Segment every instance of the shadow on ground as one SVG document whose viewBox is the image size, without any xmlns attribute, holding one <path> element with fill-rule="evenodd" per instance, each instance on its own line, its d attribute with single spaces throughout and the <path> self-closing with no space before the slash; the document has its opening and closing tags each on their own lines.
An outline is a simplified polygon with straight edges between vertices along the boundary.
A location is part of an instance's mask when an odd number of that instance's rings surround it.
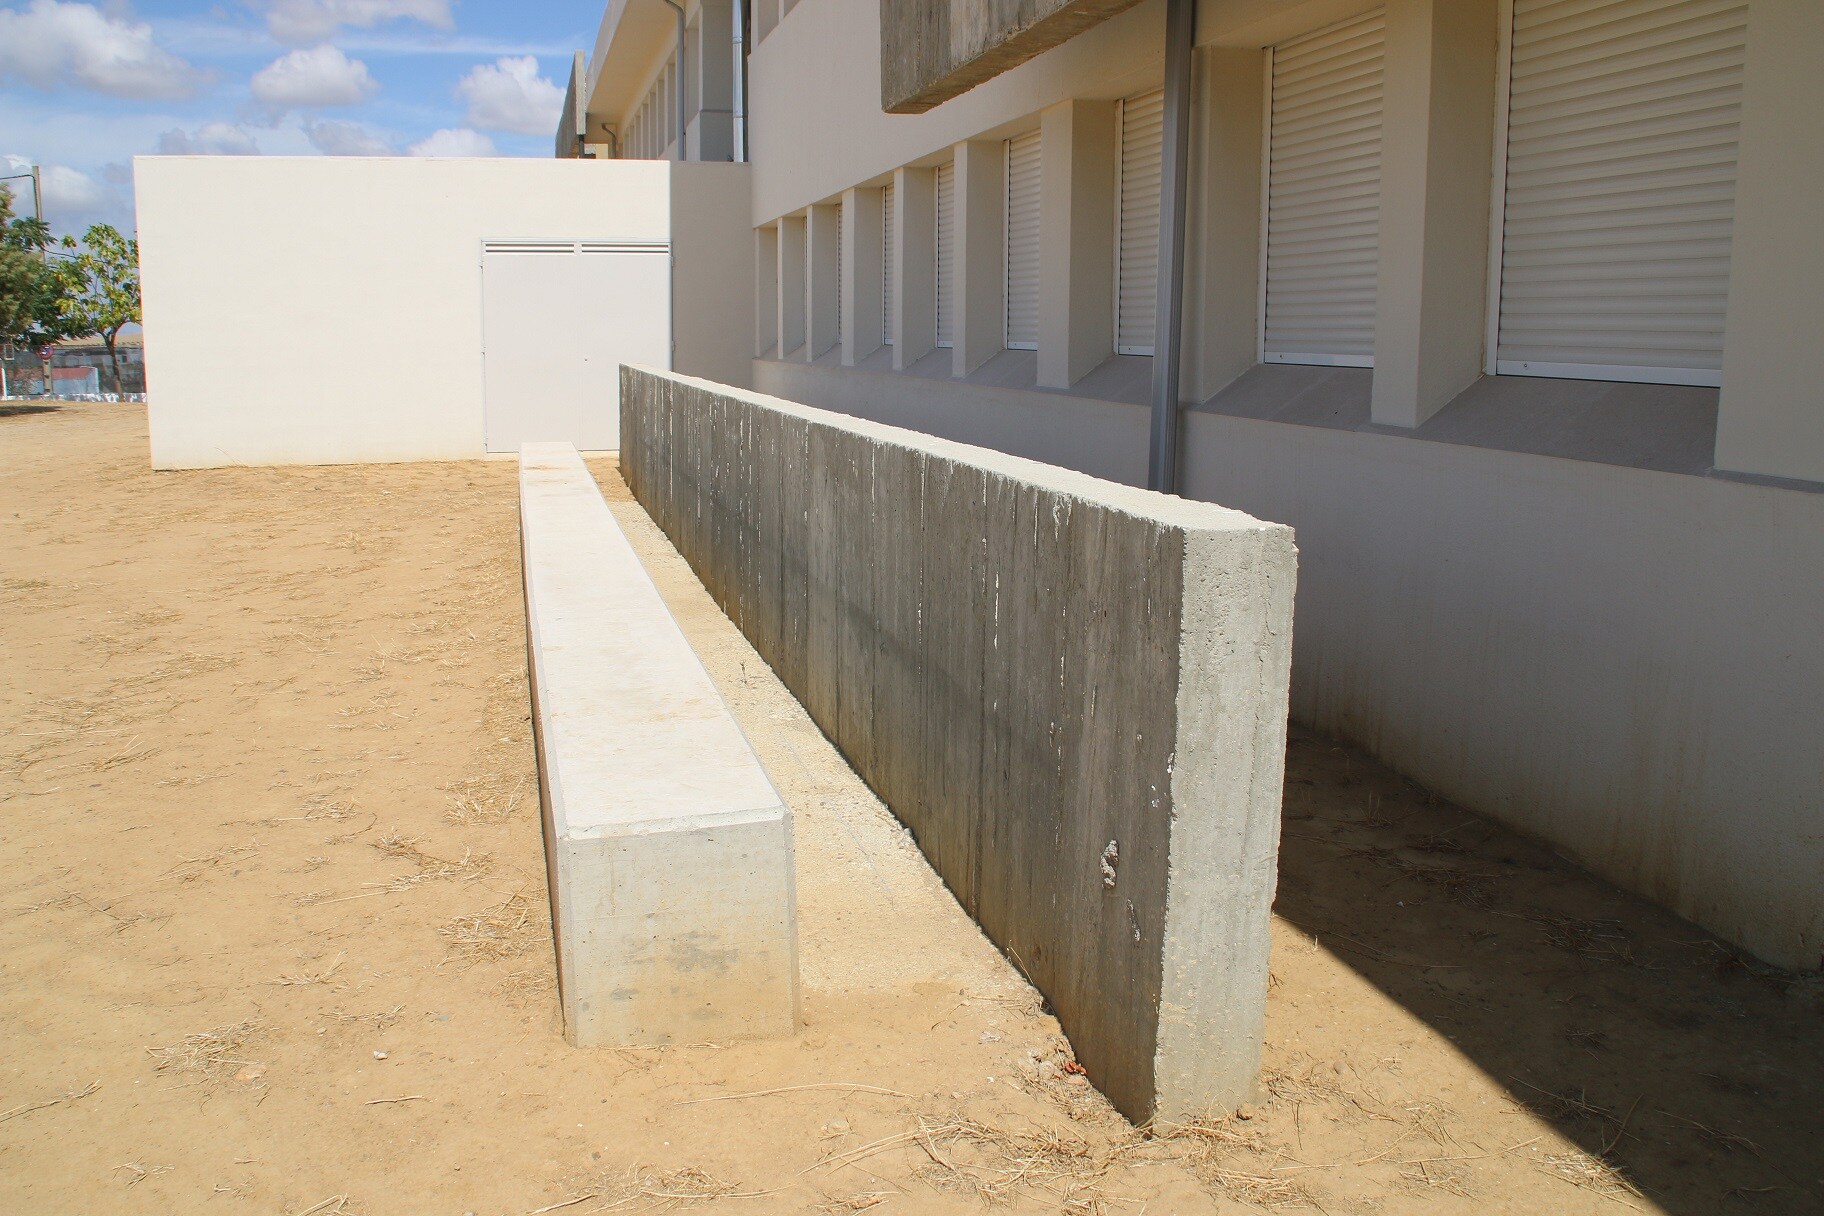
<svg viewBox="0 0 1824 1216">
<path fill-rule="evenodd" d="M 1388 996 L 1430 1024 L 1511 1094 L 1627 1178 L 1652 1202 L 1680 1216 L 1735 1212 L 1824 1213 L 1824 976 L 1788 974 L 1759 964 L 1687 922 L 1597 880 L 1543 847 L 1450 805 L 1344 745 L 1295 729 L 1289 750 L 1278 913 L 1347 961 Z"/>
<path fill-rule="evenodd" d="M 0 404 L 0 418 L 23 416 L 58 412 L 63 408 L 58 405 L 34 404 Z"/>
</svg>

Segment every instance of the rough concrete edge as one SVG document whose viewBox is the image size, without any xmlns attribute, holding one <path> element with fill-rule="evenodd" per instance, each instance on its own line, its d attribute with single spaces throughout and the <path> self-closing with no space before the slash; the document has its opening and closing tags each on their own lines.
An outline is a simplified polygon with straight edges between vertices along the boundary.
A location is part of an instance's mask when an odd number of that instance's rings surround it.
<svg viewBox="0 0 1824 1216">
<path fill-rule="evenodd" d="M 1084 499 L 1125 515 L 1191 531 L 1234 532 L 1281 528 L 1235 509 L 1133 487 L 1034 460 L 818 408 L 661 369 L 631 364 L 623 366 L 623 382 L 631 375 L 645 375 L 737 399 L 807 421 L 931 455 L 1029 483 L 1041 489 Z"/>
<path fill-rule="evenodd" d="M 969 58 L 953 63 L 940 75 L 899 96 L 892 95 L 894 86 L 902 82 L 889 75 L 889 64 L 882 63 L 882 111 L 892 114 L 922 114 L 1035 57 L 1137 5 L 1141 0 L 1081 0 L 1007 32 L 1003 37 L 966 52 Z M 955 54 L 953 26 L 948 20 L 949 6 L 939 6 L 945 17 L 941 53 L 947 61 Z M 887 48 L 883 38 L 883 56 Z M 907 58 L 923 58 L 917 54 Z"/>
<path fill-rule="evenodd" d="M 1254 1097 L 1261 1059 L 1283 787 L 1297 555 L 1291 528 L 1271 524 L 1252 534 L 1186 532 L 1177 721 L 1158 1034 L 1154 1065 L 1156 1118 L 1174 1120 L 1225 1112 Z"/>
</svg>

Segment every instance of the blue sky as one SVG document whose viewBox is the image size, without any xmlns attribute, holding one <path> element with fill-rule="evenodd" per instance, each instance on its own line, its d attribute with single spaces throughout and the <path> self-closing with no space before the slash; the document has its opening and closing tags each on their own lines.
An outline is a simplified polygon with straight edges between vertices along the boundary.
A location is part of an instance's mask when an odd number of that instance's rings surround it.
<svg viewBox="0 0 1824 1216">
<path fill-rule="evenodd" d="M 47 217 L 58 232 L 78 232 L 95 220 L 131 228 L 131 158 L 151 153 L 506 155 L 549 156 L 571 55 L 592 41 L 601 1 L 509 4 L 498 0 L 230 0 L 217 4 L 164 0 L 0 0 L 0 166 L 9 174 L 38 163 L 44 168 Z M 29 182 L 13 182 L 20 205 L 29 212 Z"/>
</svg>

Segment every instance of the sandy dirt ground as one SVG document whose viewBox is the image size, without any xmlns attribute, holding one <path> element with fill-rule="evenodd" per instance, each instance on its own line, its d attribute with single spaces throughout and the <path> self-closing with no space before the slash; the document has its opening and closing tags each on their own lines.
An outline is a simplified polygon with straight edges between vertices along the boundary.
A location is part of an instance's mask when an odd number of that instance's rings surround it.
<svg viewBox="0 0 1824 1216">
<path fill-rule="evenodd" d="M 1068 1071 L 1068 1046 L 1040 1002 L 960 912 L 902 830 L 825 742 L 602 463 L 597 478 L 797 817 L 805 1024 L 791 1040 L 580 1052 L 564 1045 L 557 1016 L 526 697 L 513 463 L 150 473 L 140 409 L 0 410 L 0 1212 L 524 1215 L 599 1211 L 1211 1213 L 1276 1207 L 1338 1213 L 1824 1212 L 1824 1004 L 1816 978 L 1778 974 L 1325 739 L 1298 732 L 1291 747 L 1263 1094 L 1239 1116 L 1135 1132 Z"/>
</svg>

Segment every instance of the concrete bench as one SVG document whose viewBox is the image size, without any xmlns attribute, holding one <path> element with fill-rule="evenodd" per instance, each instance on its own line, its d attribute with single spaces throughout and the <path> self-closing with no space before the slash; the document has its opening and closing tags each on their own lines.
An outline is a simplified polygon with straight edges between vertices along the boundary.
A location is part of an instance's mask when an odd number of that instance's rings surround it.
<svg viewBox="0 0 1824 1216">
<path fill-rule="evenodd" d="M 798 999 L 792 821 L 788 811 L 608 508 L 588 470 L 569 443 L 534 443 L 521 449 L 521 531 L 532 704 L 549 883 L 566 1038 L 576 1046 L 658 1044 L 789 1033 L 796 1024 Z"/>
</svg>

